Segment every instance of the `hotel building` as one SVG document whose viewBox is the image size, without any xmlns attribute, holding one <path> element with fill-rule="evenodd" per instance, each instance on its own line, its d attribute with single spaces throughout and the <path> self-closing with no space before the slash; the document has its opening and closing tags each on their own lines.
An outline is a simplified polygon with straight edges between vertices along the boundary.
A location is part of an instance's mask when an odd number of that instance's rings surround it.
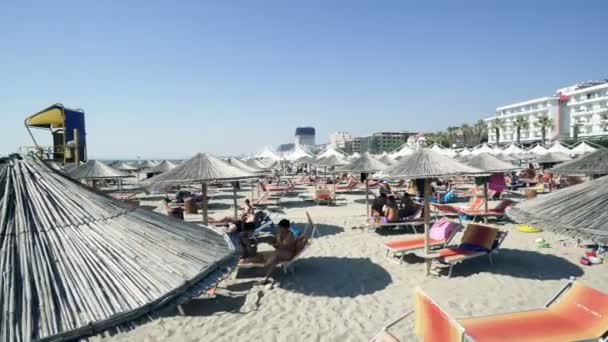
<svg viewBox="0 0 608 342">
<path fill-rule="evenodd" d="M 604 81 L 597 82 L 587 82 L 556 90 L 556 95 L 539 98 L 496 108 L 495 114 L 491 117 L 485 119 L 488 125 L 488 137 L 489 143 L 497 144 L 496 133 L 492 128 L 492 122 L 500 117 L 504 123 L 504 128 L 500 130 L 499 144 L 506 144 L 517 141 L 517 131 L 513 123 L 517 117 L 522 116 L 528 119 L 528 126 L 520 130 L 520 142 L 524 144 L 530 144 L 541 141 L 542 136 L 541 129 L 537 124 L 539 117 L 545 115 L 552 119 L 553 126 L 546 129 L 546 142 L 563 138 L 574 137 L 574 123 L 578 123 L 579 131 L 578 137 L 587 137 L 607 135 L 605 115 L 608 115 L 608 82 Z"/>
<path fill-rule="evenodd" d="M 352 141 L 353 139 L 352 135 L 347 132 L 339 131 L 330 135 L 330 144 L 335 147 L 342 149 L 344 149 L 347 142 Z"/>
<path fill-rule="evenodd" d="M 566 90 L 565 92 L 569 98 L 568 103 L 571 123 L 570 136 L 574 136 L 574 127 L 578 125 L 578 138 L 584 138 L 591 137 L 608 136 L 608 82 L 602 84 L 571 90 Z"/>
<path fill-rule="evenodd" d="M 295 145 L 315 145 L 315 128 L 313 127 L 297 127 L 295 133 Z"/>
</svg>

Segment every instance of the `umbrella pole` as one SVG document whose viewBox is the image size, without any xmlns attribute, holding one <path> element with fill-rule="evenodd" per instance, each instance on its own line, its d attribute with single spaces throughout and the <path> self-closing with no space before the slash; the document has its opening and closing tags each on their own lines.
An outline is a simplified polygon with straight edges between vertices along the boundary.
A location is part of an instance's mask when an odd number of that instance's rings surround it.
<svg viewBox="0 0 608 342">
<path fill-rule="evenodd" d="M 234 216 L 235 222 L 238 218 L 237 198 L 237 181 L 233 182 L 233 196 L 234 212 Z"/>
<path fill-rule="evenodd" d="M 207 193 L 207 183 L 202 182 L 202 212 L 203 224 L 206 225 L 208 224 L 208 212 Z"/>
<path fill-rule="evenodd" d="M 369 186 L 368 179 L 369 178 L 365 177 L 365 194 L 366 212 L 366 218 L 368 218 L 370 217 L 369 204 Z"/>
<path fill-rule="evenodd" d="M 430 247 L 429 243 L 430 235 L 429 237 L 430 231 L 430 210 L 431 186 L 430 179 L 426 178 L 424 181 L 424 209 L 423 207 L 424 213 L 424 230 L 425 228 L 424 238 L 425 252 L 427 255 L 430 254 Z M 428 276 L 430 275 L 432 259 L 428 258 L 426 260 L 426 275 Z"/>
<path fill-rule="evenodd" d="M 254 197 L 255 183 L 256 182 L 252 181 L 251 188 L 251 199 L 252 203 L 254 201 Z"/>
<path fill-rule="evenodd" d="M 485 199 L 484 204 L 484 208 L 486 215 L 488 212 L 488 181 L 486 178 L 486 182 L 484 184 L 484 197 Z M 487 223 L 487 216 L 488 215 L 484 216 L 484 222 Z"/>
<path fill-rule="evenodd" d="M 335 205 L 336 195 L 336 184 L 337 180 L 335 176 L 336 175 L 334 171 L 333 176 L 333 200 Z"/>
</svg>

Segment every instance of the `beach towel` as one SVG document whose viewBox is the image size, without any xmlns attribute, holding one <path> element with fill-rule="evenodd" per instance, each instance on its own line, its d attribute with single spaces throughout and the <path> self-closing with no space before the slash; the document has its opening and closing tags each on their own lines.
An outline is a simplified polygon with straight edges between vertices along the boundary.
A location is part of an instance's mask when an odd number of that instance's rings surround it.
<svg viewBox="0 0 608 342">
<path fill-rule="evenodd" d="M 455 223 L 450 221 L 445 218 L 442 218 L 434 223 L 429 232 L 430 239 L 435 240 L 439 240 L 439 241 L 448 239 L 449 237 L 453 235 L 454 231 L 457 230 L 458 225 Z"/>
</svg>

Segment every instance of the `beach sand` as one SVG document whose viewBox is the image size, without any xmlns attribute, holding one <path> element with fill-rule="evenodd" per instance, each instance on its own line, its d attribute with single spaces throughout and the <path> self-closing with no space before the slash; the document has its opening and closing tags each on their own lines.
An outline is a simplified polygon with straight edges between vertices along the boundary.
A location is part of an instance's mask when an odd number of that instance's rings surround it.
<svg viewBox="0 0 608 342">
<path fill-rule="evenodd" d="M 569 246 L 562 246 L 559 240 L 566 238 L 549 232 L 529 234 L 516 231 L 513 224 L 489 223 L 510 232 L 492 266 L 486 258 L 480 258 L 455 266 L 452 277 L 447 279 L 447 268 L 440 271 L 441 277 L 425 277 L 423 261 L 409 256 L 402 265 L 386 258 L 382 243 L 389 240 L 402 238 L 412 232 L 385 235 L 352 228 L 361 225 L 365 218 L 362 192 L 340 195 L 336 206 L 319 206 L 299 198 L 308 191 L 303 190 L 284 199 L 282 207 L 276 214 L 279 219 L 284 217 L 301 224 L 306 224 L 306 212 L 310 213 L 322 236 L 314 239 L 312 245 L 295 267 L 295 274 L 286 276 L 276 270 L 274 287 L 259 285 L 262 273 L 251 270 L 240 271 L 237 278 L 224 281 L 219 286 L 215 299 L 196 298 L 183 306 L 185 316 L 173 311 L 127 332 L 107 337 L 96 336 L 91 340 L 145 341 L 366 341 L 373 337 L 385 324 L 413 307 L 413 290 L 418 285 L 452 316 L 457 318 L 501 313 L 542 307 L 571 276 L 601 290 L 608 291 L 608 265 L 582 266 L 578 262 L 584 250 L 575 246 L 575 240 L 567 239 Z M 227 188 L 225 192 L 216 192 L 210 206 L 211 214 L 217 217 L 231 214 L 231 193 Z M 405 341 L 416 340 L 413 331 L 413 316 L 390 330 Z M 551 244 L 551 248 L 538 248 L 534 240 L 541 236 Z M 144 202 L 145 206 L 156 207 L 160 202 Z M 239 196 L 249 196 L 251 191 L 240 191 Z"/>
</svg>

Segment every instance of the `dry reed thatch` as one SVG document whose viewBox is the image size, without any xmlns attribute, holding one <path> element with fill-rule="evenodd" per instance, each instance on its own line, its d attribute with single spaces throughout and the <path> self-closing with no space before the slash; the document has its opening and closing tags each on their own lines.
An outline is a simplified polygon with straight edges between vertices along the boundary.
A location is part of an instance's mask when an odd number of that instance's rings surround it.
<svg viewBox="0 0 608 342">
<path fill-rule="evenodd" d="M 550 171 L 555 173 L 570 174 L 580 174 L 599 175 L 608 174 L 608 149 L 602 148 L 591 153 L 570 161 L 566 162 L 554 167 Z"/>
<path fill-rule="evenodd" d="M 569 155 L 559 152 L 549 152 L 544 154 L 540 155 L 534 159 L 532 161 L 536 163 L 560 163 L 572 160 Z"/>
<path fill-rule="evenodd" d="M 113 168 L 99 161 L 95 160 L 90 160 L 77 167 L 69 169 L 68 173 L 72 178 L 77 179 L 91 180 L 98 179 L 114 179 L 131 177 L 130 175 L 122 171 Z"/>
<path fill-rule="evenodd" d="M 151 178 L 145 182 L 149 184 L 162 183 L 182 184 L 189 183 L 197 183 L 219 181 L 228 181 L 255 178 L 259 176 L 243 170 L 209 154 L 205 153 L 199 153 L 189 160 L 184 162 L 171 170 Z"/>
<path fill-rule="evenodd" d="M 512 171 L 522 169 L 510 163 L 503 161 L 499 159 L 494 156 L 484 152 L 485 153 L 480 153 L 471 157 L 465 164 L 484 171 L 492 173 L 496 173 Z"/>
<path fill-rule="evenodd" d="M 509 210 L 508 215 L 515 221 L 579 238 L 589 239 L 599 243 L 608 243 L 608 211 L 606 207 L 608 200 L 608 177 L 604 176 L 595 180 L 568 187 L 537 198 L 520 203 Z"/>
<path fill-rule="evenodd" d="M 143 209 L 133 209 L 102 194 L 94 192 L 68 177 L 53 170 L 35 157 L 29 157 L 21 161 L 14 160 L 0 172 L 0 263 L 3 272 L 0 287 L 0 341 L 69 340 L 80 338 L 135 321 L 206 289 L 235 262 L 233 252 L 226 237 L 207 228 L 177 220 Z"/>
<path fill-rule="evenodd" d="M 333 154 L 326 157 L 319 158 L 314 161 L 314 164 L 319 166 L 332 167 L 336 166 L 345 165 L 349 163 L 346 159 Z"/>
<path fill-rule="evenodd" d="M 171 170 L 176 167 L 176 165 L 166 160 L 150 168 L 145 169 L 140 172 L 145 173 L 150 173 L 154 174 L 159 173 L 163 173 Z"/>
<path fill-rule="evenodd" d="M 146 169 L 153 167 L 157 165 L 157 163 L 147 160 L 145 161 L 143 161 L 137 165 L 137 168 L 141 170 Z"/>
<path fill-rule="evenodd" d="M 121 161 L 111 165 L 111 167 L 117 170 L 127 172 L 132 171 L 136 171 L 139 169 L 123 161 Z"/>
<path fill-rule="evenodd" d="M 436 152 L 426 149 L 419 149 L 413 153 L 402 158 L 396 163 L 377 173 L 375 177 L 384 178 L 407 178 L 416 179 L 431 178 L 454 175 L 483 174 L 482 170 L 463 164 L 451 158 Z"/>
<path fill-rule="evenodd" d="M 380 162 L 388 166 L 389 165 L 391 165 L 395 163 L 395 160 L 390 157 L 391 156 L 386 155 L 382 155 L 376 158 L 379 162 Z"/>
<path fill-rule="evenodd" d="M 230 158 L 226 161 L 230 164 L 240 169 L 250 173 L 256 174 L 264 173 L 268 172 L 268 170 L 249 165 L 242 161 L 236 158 Z"/>
<path fill-rule="evenodd" d="M 253 159 L 249 159 L 242 161 L 246 164 L 253 167 L 260 169 L 267 170 L 271 170 L 273 167 L 274 162 L 271 163 L 261 158 L 251 158 Z"/>
<path fill-rule="evenodd" d="M 344 171 L 364 173 L 374 172 L 379 171 L 384 169 L 389 166 L 379 161 L 370 154 L 369 153 L 365 153 L 350 163 L 346 165 L 338 167 L 338 170 Z"/>
</svg>

